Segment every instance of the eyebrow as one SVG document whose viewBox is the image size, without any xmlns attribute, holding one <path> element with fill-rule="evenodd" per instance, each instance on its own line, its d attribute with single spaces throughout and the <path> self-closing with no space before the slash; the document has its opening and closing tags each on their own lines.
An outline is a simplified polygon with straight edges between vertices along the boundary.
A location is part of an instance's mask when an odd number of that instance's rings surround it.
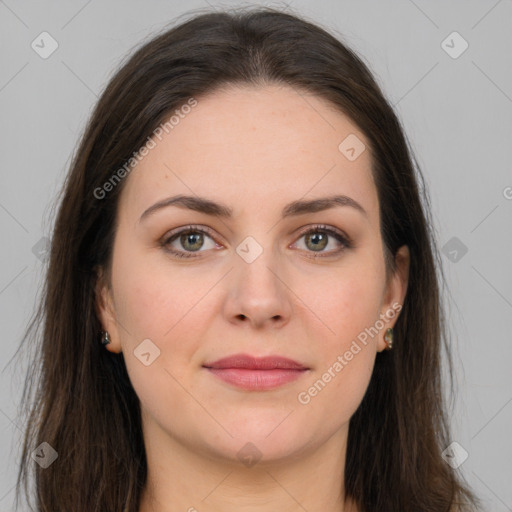
<svg viewBox="0 0 512 512">
<path fill-rule="evenodd" d="M 177 195 L 160 201 L 151 206 L 142 213 L 139 222 L 161 209 L 172 205 L 178 207 L 191 210 L 221 218 L 227 219 L 232 217 L 233 210 L 225 205 L 213 201 L 209 199 L 196 196 Z M 335 195 L 311 200 L 300 200 L 294 201 L 286 205 L 283 209 L 281 215 L 283 219 L 287 217 L 322 211 L 339 206 L 347 206 L 355 209 L 368 218 L 366 210 L 356 201 L 350 197 L 345 195 Z"/>
</svg>

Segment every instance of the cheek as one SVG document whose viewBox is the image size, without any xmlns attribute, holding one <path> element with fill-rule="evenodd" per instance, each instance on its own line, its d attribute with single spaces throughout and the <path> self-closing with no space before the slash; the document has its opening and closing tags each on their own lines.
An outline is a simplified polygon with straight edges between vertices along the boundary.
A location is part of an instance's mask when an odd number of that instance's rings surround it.
<svg viewBox="0 0 512 512">
<path fill-rule="evenodd" d="M 157 257 L 149 257 L 146 249 L 127 251 L 120 242 L 114 261 L 113 284 L 116 293 L 116 313 L 119 320 L 125 328 L 124 336 L 128 337 L 131 343 L 138 343 L 147 338 L 154 339 L 158 343 L 172 336 L 172 332 L 179 330 L 180 325 L 187 322 L 187 316 L 192 309 L 196 308 L 198 303 L 212 285 L 212 276 L 200 269 L 185 271 L 167 260 L 163 253 Z"/>
<path fill-rule="evenodd" d="M 380 283 L 371 272 L 361 273 L 351 272 L 349 276 L 338 276 L 337 283 L 329 282 L 323 289 L 328 291 L 323 294 L 315 293 L 315 313 L 332 332 L 325 336 L 317 337 L 316 341 L 318 358 L 314 373 L 311 378 L 301 390 L 302 394 L 297 397 L 298 402 L 311 416 L 326 417 L 327 421 L 321 427 L 326 434 L 349 420 L 361 403 L 370 381 L 375 361 L 378 335 L 370 329 L 378 319 L 378 310 L 380 303 Z M 326 416 L 326 409 L 330 413 Z"/>
<path fill-rule="evenodd" d="M 317 286 L 302 292 L 311 305 L 311 309 L 330 330 L 322 329 L 323 333 L 328 332 L 327 336 L 323 335 L 317 342 L 318 366 L 305 391 L 304 399 L 301 403 L 307 402 L 312 406 L 312 410 L 318 408 L 318 414 L 325 407 L 332 408 L 335 418 L 348 420 L 360 404 L 370 380 L 375 360 L 378 337 L 383 334 L 374 327 L 378 321 L 384 281 L 383 269 L 375 259 L 360 259 L 355 265 L 348 265 L 337 272 L 334 279 L 332 273 L 316 281 Z"/>
<path fill-rule="evenodd" d="M 340 425 L 347 424 L 361 403 L 368 387 L 372 374 L 375 358 L 375 351 L 369 346 L 361 346 L 360 351 L 353 355 L 352 359 L 348 362 L 341 353 L 342 360 L 334 359 L 329 365 L 319 371 L 303 390 L 302 388 L 297 398 L 298 407 L 309 418 L 323 418 L 319 428 L 327 435 L 340 428 Z"/>
<path fill-rule="evenodd" d="M 379 309 L 382 298 L 383 277 L 377 262 L 371 261 L 356 266 L 348 266 L 337 273 L 332 273 L 319 280 L 314 288 L 310 287 L 302 293 L 307 297 L 308 306 L 311 303 L 311 308 L 329 329 L 332 349 L 341 350 L 346 350 L 354 339 L 374 325 L 379 318 Z M 369 340 L 373 339 L 368 335 Z"/>
<path fill-rule="evenodd" d="M 136 250 L 128 252 L 121 242 L 114 256 L 113 286 L 116 291 L 116 314 L 120 327 L 122 349 L 130 379 L 138 395 L 146 403 L 151 404 L 154 398 L 153 408 L 162 406 L 154 390 L 161 390 L 167 396 L 181 396 L 182 389 L 177 382 L 191 381 L 190 375 L 194 370 L 191 359 L 199 347 L 204 324 L 201 320 L 207 317 L 206 308 L 212 307 L 206 296 L 208 291 L 218 279 L 209 272 L 198 269 L 185 272 L 166 261 L 165 256 L 153 258 Z M 142 342 L 149 339 L 159 350 L 146 343 L 158 355 L 147 367 L 134 354 Z"/>
</svg>

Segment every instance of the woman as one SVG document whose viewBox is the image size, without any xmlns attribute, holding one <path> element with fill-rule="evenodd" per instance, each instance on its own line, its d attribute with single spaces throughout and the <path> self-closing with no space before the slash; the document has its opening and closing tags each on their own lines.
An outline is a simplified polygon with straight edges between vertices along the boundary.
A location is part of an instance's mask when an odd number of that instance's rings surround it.
<svg viewBox="0 0 512 512">
<path fill-rule="evenodd" d="M 68 174 L 54 231 L 44 299 L 28 331 L 44 321 L 37 370 L 28 376 L 23 400 L 31 407 L 18 482 L 19 489 L 34 469 L 37 510 L 114 511 L 138 512 L 268 510 L 429 512 L 477 510 L 478 500 L 441 455 L 450 442 L 440 376 L 443 313 L 440 307 L 437 259 L 426 192 L 421 197 L 415 166 L 399 121 L 365 65 L 350 49 L 319 27 L 303 19 L 271 9 L 200 14 L 144 44 L 116 73 L 98 102 Z"/>
</svg>

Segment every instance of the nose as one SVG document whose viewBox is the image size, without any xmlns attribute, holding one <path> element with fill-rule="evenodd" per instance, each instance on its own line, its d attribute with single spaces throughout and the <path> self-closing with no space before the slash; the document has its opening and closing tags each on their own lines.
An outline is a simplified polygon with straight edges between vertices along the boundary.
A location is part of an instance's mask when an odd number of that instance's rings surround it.
<svg viewBox="0 0 512 512">
<path fill-rule="evenodd" d="M 255 261 L 248 263 L 241 259 L 235 263 L 235 267 L 229 276 L 229 291 L 225 305 L 224 312 L 229 322 L 238 324 L 247 323 L 258 330 L 266 326 L 275 327 L 281 327 L 290 321 L 292 306 L 290 301 L 292 293 L 289 286 L 286 282 L 286 277 L 281 274 L 274 260 L 264 252 Z"/>
</svg>

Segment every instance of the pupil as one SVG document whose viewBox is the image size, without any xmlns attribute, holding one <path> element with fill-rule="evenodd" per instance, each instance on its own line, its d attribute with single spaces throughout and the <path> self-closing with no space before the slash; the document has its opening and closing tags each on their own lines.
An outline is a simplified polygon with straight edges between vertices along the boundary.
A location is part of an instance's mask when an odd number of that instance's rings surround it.
<svg viewBox="0 0 512 512">
<path fill-rule="evenodd" d="M 196 247 L 188 247 L 189 249 L 194 250 L 198 250 L 201 246 L 202 245 L 201 240 L 202 234 L 189 234 L 191 233 L 184 235 L 185 242 L 183 247 L 187 248 L 187 244 L 189 243 L 193 246 L 196 244 L 198 245 Z"/>
<path fill-rule="evenodd" d="M 315 251 L 319 248 L 321 249 L 325 248 L 326 244 L 327 236 L 326 238 L 325 234 L 321 234 L 315 233 L 317 234 L 309 235 L 308 238 L 311 241 L 313 241 L 314 249 Z"/>
</svg>

